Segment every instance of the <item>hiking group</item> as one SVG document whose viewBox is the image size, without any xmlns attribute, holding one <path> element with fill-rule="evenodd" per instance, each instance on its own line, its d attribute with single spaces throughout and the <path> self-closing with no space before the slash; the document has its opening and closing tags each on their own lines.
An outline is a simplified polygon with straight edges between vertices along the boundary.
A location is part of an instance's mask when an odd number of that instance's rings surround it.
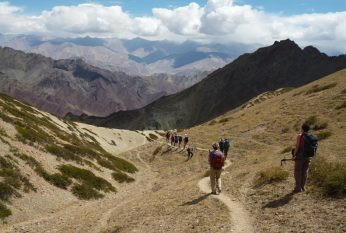
<svg viewBox="0 0 346 233">
<path fill-rule="evenodd" d="M 177 134 L 177 132 L 173 131 L 167 131 L 166 134 L 166 140 L 168 144 L 170 141 L 171 146 L 179 147 L 178 148 L 179 150 L 182 145 L 184 150 L 189 140 L 189 139 L 186 133 L 184 137 L 181 137 L 183 136 Z M 182 144 L 183 142 L 183 146 Z"/>
<path fill-rule="evenodd" d="M 317 147 L 317 137 L 309 131 L 311 127 L 306 123 L 304 123 L 301 128 L 301 132 L 297 136 L 296 140 L 295 147 L 292 151 L 292 159 L 282 159 L 284 160 L 291 160 L 295 162 L 294 171 L 295 183 L 295 187 L 293 192 L 301 192 L 305 191 L 305 187 L 308 175 L 309 165 L 312 158 L 316 155 Z M 209 151 L 208 160 L 210 167 L 210 176 L 211 194 L 217 195 L 221 193 L 221 175 L 228 153 L 230 145 L 230 140 L 221 137 L 219 141 L 212 144 L 213 151 Z M 182 140 L 183 142 L 184 140 L 183 149 L 184 150 L 189 140 L 186 133 L 184 138 L 175 132 L 168 131 L 166 135 L 167 144 L 168 142 L 173 146 L 180 148 Z M 189 159 L 193 156 L 193 148 L 188 146 L 187 150 Z"/>
</svg>

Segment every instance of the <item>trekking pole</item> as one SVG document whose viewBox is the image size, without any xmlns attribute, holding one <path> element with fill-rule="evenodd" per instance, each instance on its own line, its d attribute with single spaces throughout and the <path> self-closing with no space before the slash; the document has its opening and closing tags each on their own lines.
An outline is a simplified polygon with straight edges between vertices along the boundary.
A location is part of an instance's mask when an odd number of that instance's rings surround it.
<svg viewBox="0 0 346 233">
<path fill-rule="evenodd" d="M 281 165 L 282 167 L 284 163 L 285 164 L 286 161 L 293 161 L 297 160 L 292 158 L 290 159 L 285 159 L 287 158 L 281 160 Z"/>
</svg>

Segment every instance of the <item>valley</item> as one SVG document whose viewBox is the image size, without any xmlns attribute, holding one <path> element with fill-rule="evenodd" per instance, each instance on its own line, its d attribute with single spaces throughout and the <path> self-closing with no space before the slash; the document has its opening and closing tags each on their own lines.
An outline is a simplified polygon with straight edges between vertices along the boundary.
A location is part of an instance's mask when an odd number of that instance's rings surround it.
<svg viewBox="0 0 346 233">
<path fill-rule="evenodd" d="M 8 133 L 2 134 L 1 147 L 8 161 L 19 167 L 22 174 L 29 175 L 29 180 L 38 190 L 26 193 L 18 189 L 22 197 L 11 197 L 11 202 L 6 204 L 13 214 L 4 219 L 1 226 L 2 232 L 252 232 L 341 232 L 345 232 L 344 213 L 345 201 L 342 177 L 345 171 L 345 156 L 343 143 L 345 139 L 345 109 L 346 71 L 343 70 L 298 88 L 264 93 L 237 108 L 209 121 L 181 132 L 189 134 L 190 140 L 189 145 L 197 149 L 192 159 L 186 160 L 186 153 L 166 144 L 158 131 L 132 131 L 101 128 L 80 123 L 72 123 L 35 110 L 31 110 L 5 95 L 1 99 L 3 114 L 0 120 L 1 126 Z M 74 132 L 83 144 L 94 142 L 109 153 L 133 164 L 139 171 L 130 174 L 129 170 L 121 171 L 134 179 L 134 181 L 122 183 L 111 178 L 112 169 L 101 167 L 102 162 L 86 157 L 81 157 L 85 166 L 73 160 L 67 160 L 43 151 L 41 142 L 23 144 L 16 135 L 15 120 L 25 108 L 26 113 L 32 111 L 38 117 L 49 116 L 51 124 L 55 122 L 69 134 Z M 14 145 L 20 152 L 29 154 L 42 163 L 49 173 L 61 171 L 58 165 L 67 164 L 87 169 L 104 178 L 117 189 L 116 193 L 100 191 L 105 197 L 94 200 L 80 200 L 69 191 L 54 186 L 38 176 L 32 168 L 9 150 Z M 287 148 L 294 145 L 295 135 L 304 120 L 310 121 L 314 128 L 313 132 L 320 138 L 317 158 L 312 163 L 307 192 L 292 194 L 294 183 L 292 162 L 280 167 L 280 159 L 290 156 Z M 207 152 L 220 137 L 231 139 L 230 155 L 222 177 L 223 193 L 215 198 L 207 192 L 208 184 L 204 177 L 208 169 Z M 263 177 L 270 169 L 284 175 L 279 179 L 267 179 Z M 333 172 L 323 173 L 314 172 L 320 165 L 333 167 Z M 322 174 L 327 181 L 332 176 L 341 178 L 334 180 L 334 185 L 330 186 L 322 180 Z M 63 145 L 74 141 L 60 141 L 59 134 L 49 131 Z M 90 160 L 96 167 L 88 165 L 85 160 Z M 295 221 L 296 216 L 300 219 L 299 224 Z M 210 214 L 218 213 L 213 219 Z M 79 180 L 72 177 L 74 183 Z M 96 148 L 96 153 L 103 151 Z M 11 123 L 6 117 L 11 117 Z"/>
</svg>

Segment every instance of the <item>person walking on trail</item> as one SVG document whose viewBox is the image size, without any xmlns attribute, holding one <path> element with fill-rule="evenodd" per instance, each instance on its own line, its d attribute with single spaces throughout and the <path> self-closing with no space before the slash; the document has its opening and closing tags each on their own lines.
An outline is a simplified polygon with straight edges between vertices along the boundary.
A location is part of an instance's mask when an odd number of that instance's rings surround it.
<svg viewBox="0 0 346 233">
<path fill-rule="evenodd" d="M 224 139 L 220 138 L 219 142 L 218 146 L 219 144 L 219 148 L 221 152 L 224 152 Z"/>
<path fill-rule="evenodd" d="M 183 140 L 183 148 L 184 150 L 189 140 L 188 136 L 186 133 Z"/>
<path fill-rule="evenodd" d="M 221 193 L 221 180 L 220 175 L 221 177 L 222 168 L 224 165 L 224 157 L 223 153 L 219 150 L 219 143 L 215 143 L 211 146 L 213 147 L 213 151 L 209 152 L 209 156 L 208 160 L 210 165 L 210 182 L 211 186 L 212 194 L 216 195 L 220 193 Z"/>
<path fill-rule="evenodd" d="M 192 147 L 188 147 L 187 150 L 188 155 L 187 155 L 189 160 L 190 159 L 193 157 L 193 154 L 194 156 L 193 151 L 194 149 Z"/>
<path fill-rule="evenodd" d="M 227 139 L 225 139 L 223 145 L 223 150 L 225 158 L 226 161 L 227 158 L 228 152 L 230 145 L 229 140 Z"/>
<path fill-rule="evenodd" d="M 178 137 L 179 142 L 178 143 L 178 148 L 180 149 L 181 144 L 183 140 L 183 138 L 180 134 Z"/>
<path fill-rule="evenodd" d="M 175 132 L 174 141 L 174 146 L 178 146 L 179 138 L 179 137 Z"/>
<path fill-rule="evenodd" d="M 170 135 L 170 131 L 167 131 L 166 134 L 166 142 L 169 143 L 170 137 L 171 133 Z"/>
<path fill-rule="evenodd" d="M 310 162 L 312 157 L 315 156 L 317 148 L 317 137 L 309 132 L 310 128 L 309 124 L 304 123 L 302 126 L 302 131 L 297 135 L 296 144 L 293 154 L 293 159 L 295 162 L 294 172 L 295 180 L 295 185 L 294 192 L 300 192 L 305 191 L 305 185 L 307 180 L 309 167 Z"/>
<path fill-rule="evenodd" d="M 173 132 L 171 135 L 171 139 L 170 137 L 171 141 L 171 146 L 174 146 L 175 138 Z"/>
</svg>

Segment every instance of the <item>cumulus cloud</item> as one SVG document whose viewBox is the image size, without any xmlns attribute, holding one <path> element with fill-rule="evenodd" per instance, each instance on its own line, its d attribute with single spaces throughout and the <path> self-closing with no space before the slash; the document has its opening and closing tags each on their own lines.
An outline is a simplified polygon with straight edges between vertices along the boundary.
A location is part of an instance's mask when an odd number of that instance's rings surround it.
<svg viewBox="0 0 346 233">
<path fill-rule="evenodd" d="M 187 6 L 177 8 L 172 10 L 168 9 L 158 8 L 154 8 L 153 11 L 154 17 L 161 21 L 161 23 L 171 31 L 171 32 L 183 35 L 193 35 L 200 32 L 199 31 L 201 24 L 200 18 L 201 19 L 203 13 L 203 9 L 199 5 L 195 3 L 191 3 Z"/>
<path fill-rule="evenodd" d="M 8 2 L 0 2 L 0 15 L 7 15 L 18 12 L 22 12 L 23 10 L 22 8 L 15 6 L 12 5 Z"/>
<path fill-rule="evenodd" d="M 235 42 L 260 44 L 264 45 L 269 44 L 276 40 L 291 38 L 303 46 L 311 44 L 319 47 L 327 51 L 336 51 L 346 53 L 346 12 L 319 13 L 285 16 L 278 14 L 268 13 L 262 8 L 255 8 L 249 5 L 240 5 L 231 0 L 208 0 L 204 6 L 193 3 L 180 7 L 167 9 L 163 8 L 153 8 L 151 17 L 134 17 L 117 5 L 109 6 L 94 3 L 82 4 L 71 6 L 56 6 L 37 15 L 27 15 L 23 9 L 12 5 L 8 2 L 0 2 L 0 32 L 5 33 L 28 33 L 52 36 L 69 36 L 74 37 L 83 36 L 131 38 L 139 36 L 149 39 L 163 39 L 179 41 L 192 40 L 226 43 Z"/>
</svg>

